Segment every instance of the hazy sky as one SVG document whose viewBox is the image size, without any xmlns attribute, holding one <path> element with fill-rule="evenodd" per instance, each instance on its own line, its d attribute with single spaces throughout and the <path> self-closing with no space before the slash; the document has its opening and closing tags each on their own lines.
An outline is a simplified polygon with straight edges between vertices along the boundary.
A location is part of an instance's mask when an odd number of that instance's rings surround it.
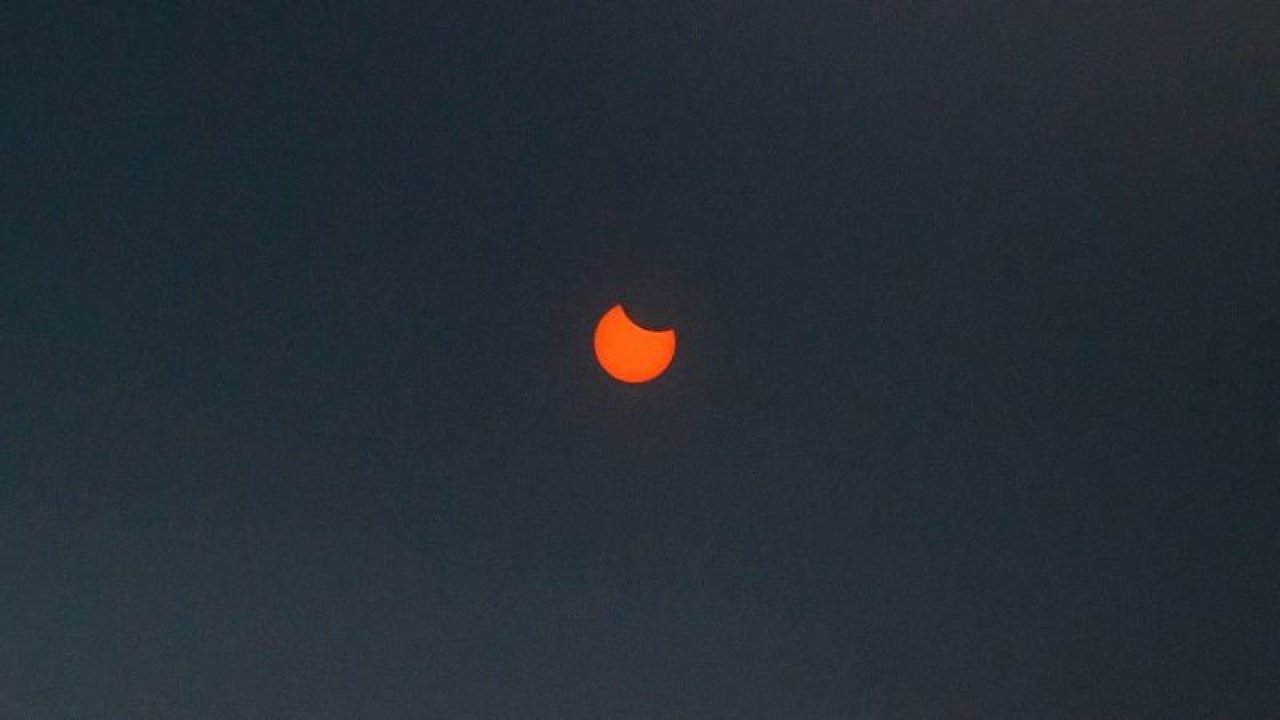
<svg viewBox="0 0 1280 720">
<path fill-rule="evenodd" d="M 1280 4 L 1239 2 L 894 2 L 549 3 L 257 4 L 249 11 L 170 2 L 150 13 L 44 2 L 0 14 L 0 716 L 19 718 L 445 718 L 1262 717 L 1280 707 L 1280 201 Z M 662 379 L 636 387 L 610 381 L 591 356 L 593 323 L 618 301 L 643 325 L 677 328 L 680 352 Z"/>
</svg>

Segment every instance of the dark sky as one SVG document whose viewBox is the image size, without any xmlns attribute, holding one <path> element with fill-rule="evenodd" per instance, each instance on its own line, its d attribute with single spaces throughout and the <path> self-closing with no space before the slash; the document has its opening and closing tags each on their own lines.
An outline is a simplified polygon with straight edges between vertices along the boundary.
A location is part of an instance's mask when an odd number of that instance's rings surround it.
<svg viewBox="0 0 1280 720">
<path fill-rule="evenodd" d="M 0 718 L 555 718 L 1264 717 L 1280 700 L 1280 42 L 1280 5 L 1273 2 L 749 2 L 663 3 L 253 3 L 253 11 L 170 1 L 148 13 L 36 2 L 0 14 Z M 651 385 L 625 386 L 603 375 L 590 352 L 595 319 L 619 301 L 644 325 L 677 328 L 681 348 L 669 372 Z"/>
</svg>

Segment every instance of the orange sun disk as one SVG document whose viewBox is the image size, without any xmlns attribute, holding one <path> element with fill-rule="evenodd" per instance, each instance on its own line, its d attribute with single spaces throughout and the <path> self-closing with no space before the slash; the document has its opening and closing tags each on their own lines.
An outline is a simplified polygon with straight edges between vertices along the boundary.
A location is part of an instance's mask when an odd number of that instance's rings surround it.
<svg viewBox="0 0 1280 720">
<path fill-rule="evenodd" d="M 665 371 L 673 360 L 676 348 L 676 332 L 672 329 L 654 331 L 639 326 L 628 317 L 621 305 L 616 305 L 603 315 L 596 328 L 594 338 L 595 353 L 602 368 L 612 377 L 625 383 L 642 383 L 655 379 Z"/>
</svg>

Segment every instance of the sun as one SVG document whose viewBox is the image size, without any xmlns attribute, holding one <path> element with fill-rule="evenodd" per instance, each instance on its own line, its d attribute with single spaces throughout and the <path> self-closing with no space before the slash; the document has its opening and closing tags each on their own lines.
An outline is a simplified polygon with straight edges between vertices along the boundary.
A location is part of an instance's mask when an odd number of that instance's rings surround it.
<svg viewBox="0 0 1280 720">
<path fill-rule="evenodd" d="M 652 381 L 664 373 L 672 362 L 676 349 L 676 334 L 674 329 L 650 330 L 639 326 L 628 317 L 622 305 L 616 305 L 603 315 L 597 325 L 594 336 L 594 348 L 599 364 L 611 377 L 622 382 L 635 384 Z"/>
</svg>

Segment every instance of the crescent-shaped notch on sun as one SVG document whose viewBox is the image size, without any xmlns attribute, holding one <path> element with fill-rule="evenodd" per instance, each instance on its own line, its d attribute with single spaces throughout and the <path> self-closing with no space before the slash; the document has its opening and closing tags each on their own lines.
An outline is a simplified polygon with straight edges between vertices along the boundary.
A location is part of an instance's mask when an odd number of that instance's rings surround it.
<svg viewBox="0 0 1280 720">
<path fill-rule="evenodd" d="M 613 307 L 602 316 L 595 329 L 594 346 L 597 359 L 603 369 L 614 379 L 627 383 L 643 383 L 655 379 L 665 371 L 673 360 L 676 348 L 676 334 L 674 329 L 652 330 L 637 325 L 626 313 L 620 304 Z"/>
</svg>

